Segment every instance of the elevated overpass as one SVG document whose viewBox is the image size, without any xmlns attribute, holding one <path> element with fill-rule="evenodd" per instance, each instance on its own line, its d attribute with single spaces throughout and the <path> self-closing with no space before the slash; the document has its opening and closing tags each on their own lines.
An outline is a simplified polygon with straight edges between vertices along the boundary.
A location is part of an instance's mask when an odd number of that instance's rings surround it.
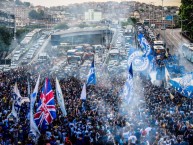
<svg viewBox="0 0 193 145">
<path fill-rule="evenodd" d="M 53 45 L 57 45 L 62 42 L 67 43 L 75 44 L 82 43 L 86 43 L 95 44 L 95 41 L 93 40 L 96 40 L 96 43 L 107 41 L 108 40 L 104 40 L 107 39 L 111 40 L 113 34 L 112 30 L 111 30 L 107 27 L 94 28 L 88 27 L 84 27 L 86 28 L 74 28 L 63 31 L 57 32 L 51 35 L 51 42 Z M 96 39 L 93 39 L 94 38 Z"/>
</svg>

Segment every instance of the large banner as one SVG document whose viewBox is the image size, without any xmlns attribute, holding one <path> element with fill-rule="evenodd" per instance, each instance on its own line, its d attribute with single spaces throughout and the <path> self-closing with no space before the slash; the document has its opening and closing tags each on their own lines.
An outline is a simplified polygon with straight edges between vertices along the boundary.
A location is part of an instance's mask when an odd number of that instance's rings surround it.
<svg viewBox="0 0 193 145">
<path fill-rule="evenodd" d="M 152 51 L 151 48 L 150 44 L 148 42 L 142 33 L 139 33 L 138 36 L 138 41 L 140 45 L 140 47 L 141 47 L 143 51 L 146 56 L 150 55 Z"/>
<path fill-rule="evenodd" d="M 149 70 L 149 72 L 152 68 L 152 64 L 153 58 L 151 55 L 146 56 L 142 51 L 132 48 L 129 50 L 128 57 L 129 55 L 128 60 L 128 66 L 130 66 L 131 62 L 133 66 L 133 70 L 142 72 L 143 71 Z"/>
</svg>

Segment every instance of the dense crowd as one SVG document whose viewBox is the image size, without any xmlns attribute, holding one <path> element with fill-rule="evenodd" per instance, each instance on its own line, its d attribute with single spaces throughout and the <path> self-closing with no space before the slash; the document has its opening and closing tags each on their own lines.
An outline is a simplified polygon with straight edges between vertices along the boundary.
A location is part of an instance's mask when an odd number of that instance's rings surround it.
<svg viewBox="0 0 193 145">
<path fill-rule="evenodd" d="M 116 87 L 123 86 L 124 82 L 118 79 L 114 79 L 112 83 L 112 87 L 107 88 L 99 86 L 87 86 L 87 97 L 86 101 L 80 100 L 80 95 L 83 83 L 83 82 L 75 78 L 61 79 L 60 82 L 64 98 L 65 105 L 67 112 L 67 116 L 63 116 L 58 104 L 56 103 L 57 118 L 51 124 L 46 126 L 44 129 L 40 129 L 41 135 L 36 143 L 40 145 L 48 144 L 55 145 L 59 144 L 72 145 L 156 145 L 189 145 L 193 144 L 193 108 L 190 100 L 181 96 L 170 89 L 165 89 L 162 87 L 153 86 L 147 78 L 137 76 L 139 77 L 135 80 L 134 95 L 130 103 L 128 105 L 125 100 L 116 88 Z M 39 68 L 27 67 L 0 73 L 0 144 L 5 145 L 16 144 L 14 145 L 21 144 L 26 145 L 35 144 L 34 139 L 30 132 L 28 112 L 29 110 L 29 104 L 23 104 L 19 114 L 19 119 L 18 123 L 13 117 L 7 119 L 8 114 L 11 112 L 13 91 L 14 82 L 18 82 L 18 87 L 22 96 L 28 96 L 27 85 L 27 77 L 29 72 L 36 75 L 31 76 L 30 83 L 33 90 L 38 75 L 34 72 Z M 54 77 L 50 77 L 53 90 L 55 93 Z M 44 81 L 42 77 L 39 89 L 40 91 Z M 172 98 L 170 93 L 174 94 L 174 98 Z M 142 87 L 138 87 L 141 82 Z M 34 107 L 37 108 L 37 102 Z M 40 95 L 39 91 L 38 99 Z"/>
</svg>

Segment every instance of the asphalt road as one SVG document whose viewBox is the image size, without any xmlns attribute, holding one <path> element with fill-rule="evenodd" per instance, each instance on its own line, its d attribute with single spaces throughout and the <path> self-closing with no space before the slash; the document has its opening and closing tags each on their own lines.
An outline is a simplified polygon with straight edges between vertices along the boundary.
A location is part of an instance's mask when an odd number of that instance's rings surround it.
<svg viewBox="0 0 193 145">
<path fill-rule="evenodd" d="M 38 59 L 38 55 L 42 52 L 44 51 L 44 50 L 47 46 L 51 39 L 51 34 L 45 41 L 39 50 L 38 50 L 33 58 L 29 64 L 30 64 L 37 60 Z"/>
<path fill-rule="evenodd" d="M 193 63 L 189 62 L 186 58 L 184 58 L 182 54 L 182 50 L 181 48 L 184 43 L 191 43 L 185 38 L 183 36 L 182 38 L 180 33 L 181 29 L 166 29 L 164 33 L 164 30 L 155 30 L 160 33 L 162 38 L 160 38 L 164 40 L 164 35 L 165 37 L 166 43 L 166 47 L 169 48 L 172 54 L 180 55 L 180 65 L 183 65 L 188 72 L 192 72 L 193 70 Z"/>
</svg>

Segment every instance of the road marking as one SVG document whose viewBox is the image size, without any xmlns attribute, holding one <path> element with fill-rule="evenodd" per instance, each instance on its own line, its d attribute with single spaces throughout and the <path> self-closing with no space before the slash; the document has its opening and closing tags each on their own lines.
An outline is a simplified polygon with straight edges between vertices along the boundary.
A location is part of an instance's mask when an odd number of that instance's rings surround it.
<svg viewBox="0 0 193 145">
<path fill-rule="evenodd" d="M 168 33 L 172 36 L 173 36 L 174 39 L 178 42 L 177 38 L 171 33 L 173 32 Z"/>
<path fill-rule="evenodd" d="M 166 39 L 165 41 L 167 42 L 167 44 L 169 44 L 169 42 L 167 41 L 166 40 L 169 39 L 170 43 L 172 43 L 175 47 L 178 48 L 178 46 L 176 47 L 176 46 L 173 41 L 171 41 L 170 37 L 168 37 L 168 35 L 165 35 Z M 159 32 L 162 34 L 162 38 L 164 35 L 162 31 Z M 163 39 L 163 38 L 162 39 Z"/>
</svg>

